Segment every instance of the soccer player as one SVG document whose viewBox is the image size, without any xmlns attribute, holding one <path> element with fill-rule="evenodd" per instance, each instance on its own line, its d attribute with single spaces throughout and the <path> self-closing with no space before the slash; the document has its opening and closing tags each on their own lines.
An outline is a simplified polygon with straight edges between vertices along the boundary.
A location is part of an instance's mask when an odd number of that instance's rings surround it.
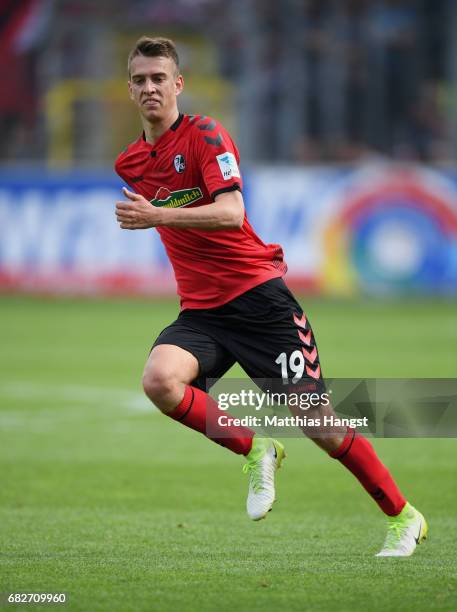
<svg viewBox="0 0 457 612">
<path fill-rule="evenodd" d="M 301 383 L 318 383 L 323 379 L 312 329 L 302 309 L 283 281 L 286 267 L 281 246 L 263 243 L 250 226 L 244 210 L 238 151 L 229 134 L 217 121 L 207 116 L 181 114 L 176 101 L 184 86 L 175 45 L 169 39 L 144 37 L 137 41 L 128 58 L 128 86 L 131 99 L 138 108 L 143 129 L 141 136 L 117 157 L 115 166 L 117 172 L 130 187 L 122 189 L 126 200 L 116 203 L 117 221 L 124 230 L 157 228 L 174 270 L 182 308 L 177 320 L 163 330 L 155 342 L 144 369 L 143 384 L 146 395 L 167 416 L 203 434 L 235 453 L 246 456 L 244 471 L 250 474 L 247 510 L 250 519 L 264 519 L 275 499 L 274 476 L 285 455 L 283 445 L 276 440 L 260 437 L 247 427 L 218 425 L 218 417 L 224 413 L 207 393 L 206 378 L 218 379 L 237 361 L 252 379 L 282 380 L 290 355 L 298 353 L 305 358 Z M 305 433 L 325 451 L 352 472 L 388 518 L 388 531 L 384 546 L 378 556 L 409 556 L 427 534 L 427 525 L 423 516 L 406 501 L 389 472 L 379 459 L 369 441 L 353 430 L 335 427 L 324 437 L 305 429 Z M 317 414 L 334 414 L 331 408 L 321 406 Z"/>
</svg>

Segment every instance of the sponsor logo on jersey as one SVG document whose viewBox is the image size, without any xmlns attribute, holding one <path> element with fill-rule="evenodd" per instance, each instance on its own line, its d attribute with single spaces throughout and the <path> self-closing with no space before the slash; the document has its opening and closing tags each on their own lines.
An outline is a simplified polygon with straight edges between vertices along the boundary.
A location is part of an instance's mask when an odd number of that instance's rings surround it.
<svg viewBox="0 0 457 612">
<path fill-rule="evenodd" d="M 175 156 L 174 161 L 174 166 L 177 173 L 181 173 L 184 172 L 186 165 L 184 156 L 181 154 L 179 154 Z"/>
<path fill-rule="evenodd" d="M 176 208 L 186 206 L 203 198 L 202 190 L 198 187 L 191 188 L 174 191 L 173 192 L 164 187 L 160 187 L 157 191 L 153 199 L 149 200 L 151 204 L 157 207 Z"/>
<path fill-rule="evenodd" d="M 239 170 L 234 154 L 229 152 L 225 152 L 216 156 L 217 161 L 222 174 L 224 180 L 228 180 L 234 177 L 240 178 L 240 174 Z"/>
</svg>

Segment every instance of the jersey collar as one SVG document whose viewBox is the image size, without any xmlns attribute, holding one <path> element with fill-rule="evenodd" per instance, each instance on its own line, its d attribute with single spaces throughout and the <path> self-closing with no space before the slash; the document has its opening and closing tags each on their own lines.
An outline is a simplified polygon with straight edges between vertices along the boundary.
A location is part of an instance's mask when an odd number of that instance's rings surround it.
<svg viewBox="0 0 457 612">
<path fill-rule="evenodd" d="M 179 113 L 177 120 L 172 124 L 169 129 L 173 131 L 176 131 L 183 120 L 184 119 L 184 115 L 183 113 Z"/>
<path fill-rule="evenodd" d="M 184 118 L 184 114 L 183 113 L 179 113 L 178 117 L 175 121 L 160 137 L 153 146 L 149 142 L 148 144 L 145 137 L 145 133 L 143 130 L 141 137 L 142 140 L 147 144 L 154 148 L 163 138 L 164 136 L 168 134 L 170 130 L 174 132 L 176 131 L 182 122 Z"/>
</svg>

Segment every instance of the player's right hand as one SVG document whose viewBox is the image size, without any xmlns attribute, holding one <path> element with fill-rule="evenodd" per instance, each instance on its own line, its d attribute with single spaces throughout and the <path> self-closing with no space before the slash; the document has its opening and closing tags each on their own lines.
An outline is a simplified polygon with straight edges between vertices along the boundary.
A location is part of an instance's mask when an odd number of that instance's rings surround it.
<svg viewBox="0 0 457 612">
<path fill-rule="evenodd" d="M 131 191 L 124 187 L 123 192 L 128 201 L 120 201 L 116 202 L 116 217 L 121 229 L 128 229 L 130 230 L 151 228 L 161 224 L 162 216 L 160 209 L 153 206 L 141 195 Z"/>
</svg>

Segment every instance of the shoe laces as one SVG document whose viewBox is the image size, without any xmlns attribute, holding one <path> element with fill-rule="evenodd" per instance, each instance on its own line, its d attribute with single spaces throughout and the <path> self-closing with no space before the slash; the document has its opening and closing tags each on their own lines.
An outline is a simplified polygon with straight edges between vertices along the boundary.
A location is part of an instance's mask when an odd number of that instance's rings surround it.
<svg viewBox="0 0 457 612">
<path fill-rule="evenodd" d="M 407 531 L 407 526 L 403 524 L 398 521 L 388 521 L 388 527 L 387 534 L 384 546 L 384 548 L 388 549 L 395 548 L 399 543 L 402 537 Z"/>
<path fill-rule="evenodd" d="M 249 461 L 243 466 L 242 470 L 244 474 L 250 474 L 250 484 L 255 493 L 259 493 L 263 488 L 262 480 L 262 476 L 260 468 L 260 461 L 253 459 Z"/>
</svg>

